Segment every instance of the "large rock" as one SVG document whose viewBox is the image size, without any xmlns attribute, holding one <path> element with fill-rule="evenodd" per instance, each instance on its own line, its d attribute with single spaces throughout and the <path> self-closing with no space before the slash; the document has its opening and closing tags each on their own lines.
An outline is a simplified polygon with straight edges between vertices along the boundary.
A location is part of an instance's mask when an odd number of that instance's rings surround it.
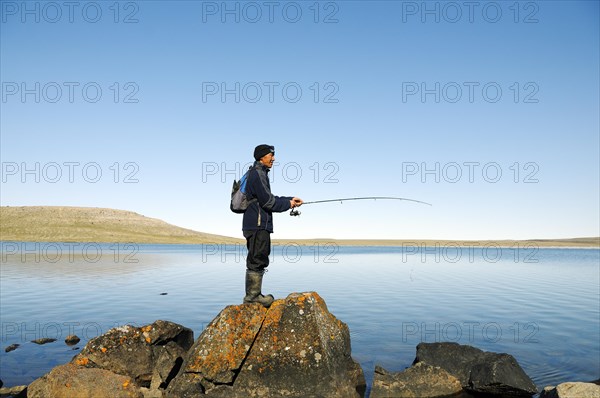
<svg viewBox="0 0 600 398">
<path fill-rule="evenodd" d="M 323 299 L 316 293 L 292 293 L 284 300 L 276 300 L 267 311 L 257 304 L 247 304 L 227 307 L 209 325 L 193 346 L 182 371 L 173 382 L 167 392 L 174 396 L 190 397 L 201 396 L 203 392 L 212 397 L 316 397 L 347 398 L 364 396 L 366 386 L 362 368 L 352 359 L 348 327 L 329 312 Z"/>
<path fill-rule="evenodd" d="M 438 366 L 458 378 L 465 389 L 479 393 L 507 396 L 530 396 L 537 393 L 537 387 L 518 364 L 514 357 L 509 354 L 486 352 L 471 346 L 444 342 L 442 343 L 420 343 L 417 347 L 417 353 L 413 365 L 422 362 L 434 366 Z"/>
<path fill-rule="evenodd" d="M 574 382 L 564 382 L 555 387 L 551 386 L 545 387 L 540 396 L 540 398 L 600 398 L 600 386 L 594 383 Z"/>
<path fill-rule="evenodd" d="M 329 312 L 325 303 L 317 293 L 295 293 L 282 300 L 276 300 L 268 310 L 257 304 L 245 304 L 226 307 L 208 326 L 194 343 L 192 330 L 170 322 L 160 321 L 141 327 L 125 326 L 111 329 L 105 334 L 89 341 L 84 348 L 69 364 L 60 366 L 33 382 L 29 387 L 34 397 L 122 397 L 126 396 L 152 398 L 174 397 L 178 398 L 207 397 L 245 398 L 252 397 L 360 398 L 364 396 L 366 385 L 362 370 L 352 358 L 348 327 Z"/>
<path fill-rule="evenodd" d="M 166 321 L 159 320 L 151 324 L 141 327 L 134 327 L 128 325 L 111 329 L 106 333 L 89 341 L 81 352 L 72 359 L 71 363 L 82 367 L 97 368 L 108 370 L 116 374 L 130 376 L 139 386 L 159 388 L 165 388 L 170 380 L 177 374 L 182 364 L 187 351 L 193 343 L 193 331 L 180 325 Z"/>
<path fill-rule="evenodd" d="M 458 379 L 439 367 L 434 367 L 421 362 L 401 372 L 392 373 L 376 365 L 370 398 L 386 398 L 390 397 L 401 398 L 430 398 L 454 395 L 462 391 L 462 385 Z"/>
<path fill-rule="evenodd" d="M 81 367 L 71 364 L 67 364 L 56 367 L 47 374 L 31 383 L 27 389 L 27 398 L 86 398 L 103 397 L 126 398 L 142 398 L 143 396 L 134 382 L 131 377 L 116 374 L 107 370 Z"/>
</svg>

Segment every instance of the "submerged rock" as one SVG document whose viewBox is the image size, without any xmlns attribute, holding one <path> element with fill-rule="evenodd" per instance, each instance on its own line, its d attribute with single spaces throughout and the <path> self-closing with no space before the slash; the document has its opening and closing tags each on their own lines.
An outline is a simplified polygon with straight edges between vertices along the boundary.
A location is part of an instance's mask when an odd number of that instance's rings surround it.
<svg viewBox="0 0 600 398">
<path fill-rule="evenodd" d="M 401 372 L 393 373 L 387 371 L 381 367 L 376 366 L 370 398 L 382 398 L 386 397 L 407 398 L 431 398 L 448 396 L 456 394 L 462 391 L 462 386 L 459 380 L 440 367 L 435 367 L 421 362 Z"/>
<path fill-rule="evenodd" d="M 417 353 L 413 365 L 423 362 L 429 365 L 438 366 L 459 379 L 464 389 L 474 392 L 493 395 L 510 396 L 530 396 L 537 393 L 537 387 L 518 364 L 515 358 L 508 354 L 500 353 L 485 352 L 472 346 L 444 342 L 442 343 L 420 343 L 417 347 Z"/>
<path fill-rule="evenodd" d="M 32 340 L 31 342 L 36 344 L 41 345 L 54 342 L 58 339 L 50 338 L 39 338 L 41 339 Z"/>
<path fill-rule="evenodd" d="M 600 398 L 600 386 L 595 383 L 575 382 L 564 382 L 555 387 L 551 386 L 545 387 L 541 393 L 539 398 Z"/>
<path fill-rule="evenodd" d="M 16 350 L 19 346 L 20 348 L 20 344 L 11 344 L 5 348 L 5 352 L 7 353 Z M 0 386 L 1 388 L 1 384 Z"/>
<path fill-rule="evenodd" d="M 80 342 L 80 338 L 78 336 L 74 335 L 70 335 L 65 338 L 65 343 L 68 345 L 74 345 Z"/>
</svg>

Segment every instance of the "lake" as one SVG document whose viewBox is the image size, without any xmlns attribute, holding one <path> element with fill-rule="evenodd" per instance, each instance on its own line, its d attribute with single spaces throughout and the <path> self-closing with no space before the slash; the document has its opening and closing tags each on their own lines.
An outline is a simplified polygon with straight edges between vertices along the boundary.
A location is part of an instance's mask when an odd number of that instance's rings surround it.
<svg viewBox="0 0 600 398">
<path fill-rule="evenodd" d="M 556 249 L 519 246 L 510 248 L 454 246 L 348 247 L 320 243 L 313 246 L 274 246 L 269 270 L 264 279 L 263 292 L 283 298 L 292 292 L 317 291 L 325 301 L 330 311 L 350 327 L 353 357 L 361 364 L 370 385 L 376 363 L 391 371 L 399 371 L 411 365 L 418 342 L 452 341 L 490 351 L 511 353 L 539 388 L 567 381 L 590 381 L 600 378 L 600 249 Z M 125 324 L 140 326 L 162 318 L 192 328 L 196 339 L 207 324 L 227 305 L 241 303 L 244 292 L 245 247 L 238 245 L 186 245 L 2 242 L 0 270 L 0 322 L 1 326 L 0 377 L 6 386 L 28 384 L 57 365 L 68 362 L 86 342 L 113 327 Z M 77 334 L 82 340 L 76 347 L 68 347 L 63 340 L 68 334 Z M 57 338 L 57 342 L 39 346 L 29 341 L 42 337 Z M 3 348 L 15 343 L 21 346 L 7 354 Z"/>
</svg>

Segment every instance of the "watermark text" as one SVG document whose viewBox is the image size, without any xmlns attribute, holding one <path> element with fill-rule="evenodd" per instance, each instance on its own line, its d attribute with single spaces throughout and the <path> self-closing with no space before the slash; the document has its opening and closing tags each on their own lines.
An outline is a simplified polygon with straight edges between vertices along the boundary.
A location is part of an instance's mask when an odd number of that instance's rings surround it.
<svg viewBox="0 0 600 398">
<path fill-rule="evenodd" d="M 538 95 L 540 88 L 536 82 L 514 82 L 509 85 L 503 85 L 495 81 L 487 82 L 470 81 L 460 82 L 450 81 L 452 82 L 428 82 L 404 81 L 402 84 L 401 94 L 403 103 L 413 102 L 430 103 L 473 103 L 478 102 L 493 103 L 497 103 L 504 99 L 516 103 L 521 103 L 532 104 L 540 102 Z"/>
<path fill-rule="evenodd" d="M 202 83 L 202 103 L 216 102 L 225 103 L 291 103 L 308 102 L 332 104 L 339 103 L 340 100 L 338 96 L 340 89 L 339 85 L 335 82 L 331 81 L 325 82 L 314 82 L 309 85 L 304 85 L 294 81 L 280 82 L 276 81 L 250 82 L 224 82 L 206 81 Z"/>
<path fill-rule="evenodd" d="M 472 343 L 477 340 L 480 340 L 489 343 L 497 343 L 504 339 L 508 339 L 515 343 L 537 343 L 540 341 L 535 337 L 539 331 L 539 325 L 535 322 L 515 322 L 510 325 L 504 325 L 497 322 L 488 322 L 484 323 L 476 322 L 468 322 L 449 322 L 445 323 L 439 322 L 402 322 L 401 329 L 403 344 L 410 341 L 423 342 L 465 342 Z"/>
<path fill-rule="evenodd" d="M 403 162 L 401 168 L 402 182 L 406 183 L 410 181 L 419 181 L 422 183 L 476 183 L 482 182 L 489 183 L 499 183 L 502 179 L 511 181 L 514 183 L 539 183 L 537 176 L 540 168 L 538 163 L 534 162 L 515 162 L 509 165 L 502 165 L 501 163 L 493 161 L 483 163 L 475 161 L 471 161 L 459 162 L 454 161 L 445 163 L 437 162 L 430 163 L 424 162 Z"/>
<path fill-rule="evenodd" d="M 288 162 L 284 163 L 274 162 L 273 166 L 269 175 L 269 179 L 272 184 L 276 179 L 281 178 L 286 182 L 291 183 L 297 183 L 303 179 L 309 179 L 315 183 L 339 183 L 338 175 L 340 168 L 336 162 L 315 162 L 309 165 L 305 165 L 295 162 Z M 222 183 L 239 179 L 253 164 L 253 162 L 244 163 L 236 162 L 232 164 L 213 162 L 202 162 L 202 182 L 206 183 L 211 180 L 217 180 Z"/>
<path fill-rule="evenodd" d="M 537 255 L 539 248 L 537 244 L 533 243 L 516 243 L 511 246 L 503 247 L 496 243 L 474 244 L 470 244 L 454 243 L 450 242 L 442 244 L 438 242 L 433 244 L 429 243 L 406 242 L 402 244 L 402 263 L 420 261 L 421 263 L 434 262 L 455 263 L 466 260 L 471 263 L 482 260 L 488 263 L 495 263 L 503 260 L 512 261 L 516 263 L 538 263 Z"/>
<path fill-rule="evenodd" d="M 89 162 L 83 163 L 75 161 L 59 162 L 9 162 L 1 162 L 1 173 L 2 183 L 14 182 L 27 183 L 77 183 L 81 182 L 90 183 L 97 183 L 103 180 L 110 180 L 115 183 L 139 183 L 137 176 L 139 170 L 139 165 L 135 162 L 115 162 L 108 166 L 95 162 Z"/>
<path fill-rule="evenodd" d="M 87 23 L 94 24 L 104 21 L 116 23 L 135 24 L 139 22 L 139 2 L 127 1 L 102 1 L 94 2 L 66 1 L 1 1 L 1 23 L 47 23 L 51 24 L 62 23 Z"/>
<path fill-rule="evenodd" d="M 340 6 L 338 2 L 330 1 L 326 2 L 318 1 L 306 2 L 302 1 L 298 2 L 290 1 L 283 2 L 277 1 L 229 1 L 225 2 L 203 1 L 202 6 L 202 23 L 216 22 L 221 23 L 246 23 L 250 24 L 263 23 L 285 23 L 294 24 L 305 21 L 314 23 L 335 24 L 339 22 L 339 16 Z"/>
<path fill-rule="evenodd" d="M 269 264 L 281 261 L 292 264 L 297 263 L 303 258 L 316 263 L 338 263 L 339 259 L 335 257 L 339 251 L 339 247 L 335 242 L 317 243 L 309 245 L 301 245 L 293 242 L 273 246 L 269 258 Z M 243 244 L 226 244 L 208 243 L 201 246 L 201 258 L 203 263 L 210 262 L 233 263 L 245 263 L 247 254 L 247 247 Z"/>
<path fill-rule="evenodd" d="M 65 262 L 72 263 L 82 261 L 88 263 L 97 263 L 102 259 L 112 261 L 116 263 L 138 263 L 139 259 L 135 257 L 139 251 L 139 246 L 135 243 L 113 243 L 111 244 L 91 242 L 84 243 L 80 242 L 21 242 L 1 241 L 0 246 L 1 263 L 11 262 L 34 263 L 52 263 Z"/>
<path fill-rule="evenodd" d="M 540 7 L 537 1 L 505 1 L 499 2 L 461 1 L 402 1 L 401 15 L 403 23 L 452 23 L 467 23 L 471 24 L 478 23 L 496 24 L 504 20 L 516 23 L 535 24 L 539 22 L 538 15 Z"/>
<path fill-rule="evenodd" d="M 1 92 L 2 103 L 61 103 L 92 103 L 107 102 L 130 104 L 139 103 L 138 95 L 140 88 L 136 82 L 113 82 L 110 84 L 102 84 L 94 81 L 82 82 L 73 81 L 65 82 L 59 82 L 55 81 L 47 82 L 39 82 L 41 81 L 29 82 L 3 81 L 1 85 Z"/>
</svg>

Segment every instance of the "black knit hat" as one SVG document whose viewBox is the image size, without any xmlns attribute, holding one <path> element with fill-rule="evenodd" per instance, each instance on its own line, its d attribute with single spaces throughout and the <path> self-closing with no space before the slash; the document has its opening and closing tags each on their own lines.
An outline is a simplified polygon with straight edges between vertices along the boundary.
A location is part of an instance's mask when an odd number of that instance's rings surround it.
<svg viewBox="0 0 600 398">
<path fill-rule="evenodd" d="M 274 146 L 267 145 L 265 144 L 261 144 L 256 147 L 254 151 L 254 156 L 255 160 L 259 160 L 264 156 L 270 153 L 274 153 Z"/>
</svg>

